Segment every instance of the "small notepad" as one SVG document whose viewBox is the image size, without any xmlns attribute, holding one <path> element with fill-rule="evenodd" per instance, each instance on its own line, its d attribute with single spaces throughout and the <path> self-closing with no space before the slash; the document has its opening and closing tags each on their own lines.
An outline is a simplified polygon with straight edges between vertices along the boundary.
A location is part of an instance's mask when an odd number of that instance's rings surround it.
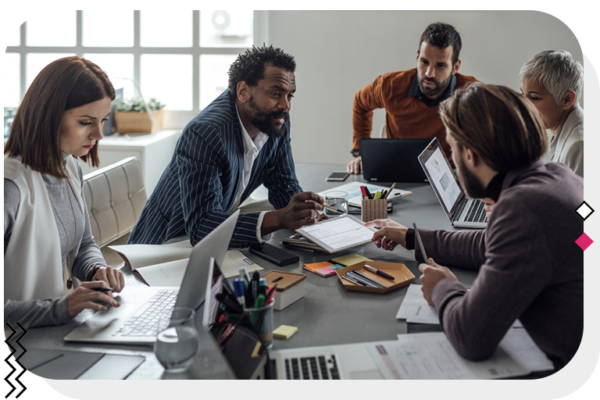
<svg viewBox="0 0 600 400">
<path fill-rule="evenodd" d="M 298 330 L 298 328 L 293 326 L 284 325 L 280 325 L 278 328 L 273 331 L 273 335 L 275 338 L 284 339 L 288 339 L 295 334 Z"/>
<path fill-rule="evenodd" d="M 339 264 L 346 266 L 352 265 L 364 261 L 373 261 L 363 256 L 353 253 L 339 257 L 331 259 L 331 262 Z"/>
</svg>

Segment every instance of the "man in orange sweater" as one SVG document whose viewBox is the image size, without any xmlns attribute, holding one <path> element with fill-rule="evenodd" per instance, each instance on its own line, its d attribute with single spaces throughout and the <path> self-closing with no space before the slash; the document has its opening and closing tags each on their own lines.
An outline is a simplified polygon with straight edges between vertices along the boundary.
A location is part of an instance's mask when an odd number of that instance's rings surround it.
<svg viewBox="0 0 600 400">
<path fill-rule="evenodd" d="M 421 36 L 416 54 L 417 68 L 381 75 L 373 82 L 358 91 L 354 98 L 353 115 L 353 145 L 351 153 L 356 157 L 348 165 L 348 171 L 355 174 L 362 174 L 362 169 L 359 145 L 360 138 L 369 138 L 371 133 L 373 110 L 383 107 L 386 111 L 386 138 L 432 138 L 437 137 L 448 156 L 450 148 L 445 139 L 445 129 L 438 113 L 440 102 L 450 97 L 455 89 L 463 87 L 477 79 L 457 73 L 461 64 L 459 57 L 461 46 L 461 37 L 452 25 L 441 23 L 433 23 L 427 27 Z"/>
</svg>

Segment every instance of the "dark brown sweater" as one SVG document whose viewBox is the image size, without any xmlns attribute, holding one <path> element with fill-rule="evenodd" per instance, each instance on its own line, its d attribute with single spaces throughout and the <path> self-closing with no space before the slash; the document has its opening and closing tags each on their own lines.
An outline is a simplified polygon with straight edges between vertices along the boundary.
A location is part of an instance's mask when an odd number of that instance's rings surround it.
<svg viewBox="0 0 600 400">
<path fill-rule="evenodd" d="M 480 269 L 470 291 L 456 280 L 442 280 L 433 289 L 432 298 L 439 315 L 443 330 L 459 354 L 470 360 L 483 360 L 490 356 L 517 317 L 535 342 L 560 369 L 567 364 L 577 351 L 583 334 L 583 252 L 575 242 L 583 232 L 583 222 L 574 211 L 583 201 L 583 180 L 564 165 L 557 163 L 544 164 L 540 160 L 527 168 L 511 171 L 505 177 L 499 199 L 493 211 L 485 230 L 453 232 L 419 229 L 427 252 L 439 265 Z M 417 248 L 416 253 L 418 261 L 423 261 Z"/>
</svg>

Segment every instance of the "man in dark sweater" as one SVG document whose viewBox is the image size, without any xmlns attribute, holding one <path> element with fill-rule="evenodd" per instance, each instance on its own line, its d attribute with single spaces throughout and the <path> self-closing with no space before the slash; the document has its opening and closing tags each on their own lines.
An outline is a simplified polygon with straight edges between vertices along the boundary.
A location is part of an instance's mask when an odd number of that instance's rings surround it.
<svg viewBox="0 0 600 400">
<path fill-rule="evenodd" d="M 422 289 L 425 299 L 437 309 L 442 328 L 458 353 L 467 359 L 476 361 L 488 358 L 516 319 L 520 320 L 534 341 L 560 369 L 570 361 L 578 349 L 583 334 L 583 252 L 575 242 L 583 232 L 583 222 L 574 211 L 583 202 L 583 180 L 562 164 L 556 163 L 543 164 L 539 159 L 548 146 L 542 123 L 532 104 L 507 87 L 474 83 L 441 104 L 440 113 L 447 130 L 447 140 L 451 147 L 460 182 L 468 196 L 474 198 L 490 197 L 497 203 L 485 230 L 453 232 L 418 229 L 430 260 L 423 260 L 419 248 L 415 253 L 420 265 Z M 377 220 L 366 225 L 382 227 L 372 238 L 378 246 L 392 251 L 398 243 L 410 250 L 417 247 L 414 231 L 390 220 Z M 478 275 L 469 292 L 450 270 L 442 265 L 479 269 Z"/>
</svg>

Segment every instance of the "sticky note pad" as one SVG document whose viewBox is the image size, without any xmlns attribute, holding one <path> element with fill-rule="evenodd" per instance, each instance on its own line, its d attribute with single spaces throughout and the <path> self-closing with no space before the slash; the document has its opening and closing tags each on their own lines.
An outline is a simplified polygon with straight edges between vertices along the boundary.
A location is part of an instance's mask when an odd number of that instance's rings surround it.
<svg viewBox="0 0 600 400">
<path fill-rule="evenodd" d="M 327 277 L 330 276 L 335 275 L 335 271 L 327 267 L 319 269 L 315 271 L 313 272 L 323 277 Z"/>
<path fill-rule="evenodd" d="M 323 262 L 319 262 L 315 263 L 305 264 L 304 267 L 312 272 L 314 272 L 322 268 L 331 266 L 332 264 L 329 262 L 325 261 Z"/>
<path fill-rule="evenodd" d="M 278 328 L 273 331 L 273 335 L 275 338 L 284 339 L 288 339 L 295 334 L 298 330 L 298 328 L 293 326 L 284 325 L 280 325 Z"/>
<path fill-rule="evenodd" d="M 363 256 L 353 253 L 339 257 L 331 259 L 332 262 L 346 266 L 352 265 L 363 261 L 373 261 Z"/>
</svg>

